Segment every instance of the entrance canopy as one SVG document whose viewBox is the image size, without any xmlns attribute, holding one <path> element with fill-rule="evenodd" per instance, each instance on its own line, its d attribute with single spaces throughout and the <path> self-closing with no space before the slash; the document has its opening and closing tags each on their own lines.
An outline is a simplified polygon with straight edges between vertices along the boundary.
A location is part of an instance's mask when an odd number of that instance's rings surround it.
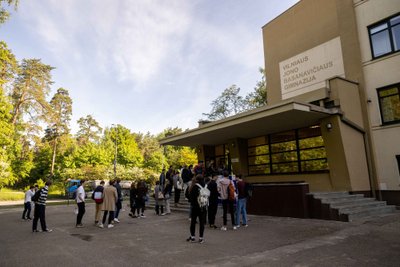
<svg viewBox="0 0 400 267">
<path fill-rule="evenodd" d="M 327 109 L 312 104 L 290 101 L 271 106 L 266 106 L 259 108 L 217 121 L 205 123 L 197 128 L 175 135 L 162 139 L 159 144 L 166 145 L 186 146 L 209 145 L 215 145 L 222 144 L 231 139 L 240 138 L 246 139 L 273 133 L 310 126 L 318 124 L 320 120 L 336 114 L 340 114 L 340 110 L 336 108 Z"/>
</svg>

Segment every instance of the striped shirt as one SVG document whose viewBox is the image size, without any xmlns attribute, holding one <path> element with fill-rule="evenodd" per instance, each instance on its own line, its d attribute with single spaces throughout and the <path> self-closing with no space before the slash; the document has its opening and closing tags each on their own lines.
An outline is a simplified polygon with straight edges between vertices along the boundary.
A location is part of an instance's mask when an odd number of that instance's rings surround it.
<svg viewBox="0 0 400 267">
<path fill-rule="evenodd" d="M 36 204 L 41 205 L 46 205 L 46 202 L 48 194 L 48 187 L 46 184 L 46 186 L 39 190 L 41 190 L 40 196 L 37 202 L 36 203 Z"/>
</svg>

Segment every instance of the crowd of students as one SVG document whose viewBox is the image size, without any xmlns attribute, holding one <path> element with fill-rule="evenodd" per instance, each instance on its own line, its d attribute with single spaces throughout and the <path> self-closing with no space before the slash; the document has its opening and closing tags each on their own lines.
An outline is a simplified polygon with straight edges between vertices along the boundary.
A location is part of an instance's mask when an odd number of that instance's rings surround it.
<svg viewBox="0 0 400 267">
<path fill-rule="evenodd" d="M 199 223 L 199 243 L 203 243 L 205 226 L 208 222 L 210 229 L 219 229 L 216 225 L 216 216 L 219 204 L 221 204 L 223 213 L 223 223 L 220 230 L 227 231 L 228 212 L 232 225 L 232 229 L 236 230 L 240 227 L 247 227 L 247 220 L 246 203 L 250 190 L 249 185 L 243 181 L 241 175 L 233 176 L 226 170 L 219 170 L 207 171 L 202 162 L 194 167 L 190 165 L 174 171 L 171 167 L 167 171 L 163 169 L 154 188 L 155 210 L 156 215 L 164 216 L 171 213 L 170 202 L 174 191 L 174 205 L 178 206 L 180 202 L 181 191 L 184 190 L 186 198 L 190 204 L 189 219 L 191 223 L 189 229 L 190 235 L 187 241 L 196 242 L 195 236 L 196 224 Z M 123 198 L 120 184 L 121 179 L 110 180 L 107 186 L 103 180 L 94 190 L 92 196 L 95 203 L 95 225 L 101 228 L 113 228 L 115 223 L 120 223 L 119 214 L 122 207 Z M 130 194 L 130 211 L 129 216 L 133 218 L 145 218 L 144 212 L 148 194 L 148 187 L 144 181 L 131 183 Z M 51 183 L 49 180 L 37 194 L 38 198 L 34 203 L 35 208 L 32 228 L 32 232 L 39 232 L 37 225 L 39 219 L 43 233 L 53 231 L 47 227 L 45 219 L 45 211 L 48 189 Z M 76 228 L 84 227 L 82 220 L 85 213 L 85 195 L 84 186 L 85 180 L 81 180 L 76 192 L 77 213 L 76 220 Z M 32 199 L 38 189 L 32 186 L 25 194 L 24 210 L 22 216 L 23 220 L 31 220 L 30 216 Z M 199 203 L 199 196 L 207 191 L 207 205 Z"/>
<path fill-rule="evenodd" d="M 227 216 L 229 212 L 233 230 L 237 230 L 240 226 L 247 227 L 247 213 L 246 206 L 247 199 L 251 190 L 250 185 L 243 181 L 241 175 L 233 176 L 226 170 L 215 171 L 211 173 L 207 173 L 206 168 L 204 168 L 203 163 L 200 162 L 193 170 L 190 175 L 194 178 L 190 181 L 186 183 L 187 179 L 183 178 L 187 185 L 187 189 L 185 194 L 190 204 L 190 235 L 186 240 L 190 242 L 196 242 L 195 235 L 195 231 L 197 219 L 199 223 L 199 236 L 198 243 L 204 243 L 204 227 L 208 219 L 210 229 L 217 229 L 215 222 L 217 212 L 219 203 L 221 203 L 223 211 L 223 224 L 220 229 L 227 232 Z M 209 197 L 207 207 L 201 207 L 199 203 L 199 198 L 202 188 L 207 188 Z"/>
</svg>

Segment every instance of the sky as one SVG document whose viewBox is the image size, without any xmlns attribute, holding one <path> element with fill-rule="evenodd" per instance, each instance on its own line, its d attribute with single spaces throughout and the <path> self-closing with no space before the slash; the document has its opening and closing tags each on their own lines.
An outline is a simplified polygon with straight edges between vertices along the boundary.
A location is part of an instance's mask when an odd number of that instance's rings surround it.
<svg viewBox="0 0 400 267">
<path fill-rule="evenodd" d="M 200 119 L 207 119 L 201 114 L 211 112 L 210 103 L 232 84 L 241 88 L 240 95 L 244 96 L 251 92 L 261 78 L 258 68 L 264 66 L 262 27 L 297 2 L 297 0 L 112 0 L 20 0 L 17 12 L 13 12 L 9 21 L 0 26 L 0 39 L 6 42 L 18 60 L 36 58 L 56 68 L 52 71 L 53 83 L 49 101 L 59 87 L 67 89 L 73 101 L 73 114 L 71 122 L 72 133 L 77 133 L 77 119 L 91 115 L 104 128 L 119 123 L 133 132 L 157 134 L 169 127 L 178 127 L 184 130 L 196 128 Z"/>
</svg>

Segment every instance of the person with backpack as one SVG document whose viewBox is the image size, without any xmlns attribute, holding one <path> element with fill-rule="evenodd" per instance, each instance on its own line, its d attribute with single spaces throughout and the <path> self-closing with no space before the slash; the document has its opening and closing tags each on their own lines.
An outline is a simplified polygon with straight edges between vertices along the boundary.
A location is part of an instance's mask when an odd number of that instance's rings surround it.
<svg viewBox="0 0 400 267">
<path fill-rule="evenodd" d="M 197 216 L 199 219 L 199 238 L 198 243 L 204 243 L 204 227 L 206 218 L 208 202 L 208 198 L 210 194 L 210 192 L 207 188 L 204 183 L 204 179 L 202 175 L 196 175 L 194 182 L 189 189 L 189 197 L 192 211 L 191 214 L 190 235 L 187 239 L 188 242 L 196 242 L 195 236 L 196 224 Z"/>
<path fill-rule="evenodd" d="M 232 225 L 234 230 L 238 229 L 237 228 L 235 224 L 234 213 L 234 204 L 236 196 L 235 195 L 235 188 L 234 184 L 229 178 L 229 172 L 225 170 L 224 172 L 223 170 L 223 178 L 219 180 L 218 185 L 218 191 L 220 195 L 221 201 L 222 199 L 223 215 L 223 225 L 220 230 L 226 231 L 227 229 L 227 215 L 228 209 L 231 216 Z"/>
<path fill-rule="evenodd" d="M 48 193 L 49 187 L 50 187 L 52 183 L 51 181 L 46 181 L 45 186 L 36 192 L 32 199 L 35 203 L 34 216 L 32 227 L 32 231 L 35 232 L 39 232 L 41 231 L 37 230 L 37 226 L 38 220 L 40 220 L 41 228 L 43 232 L 47 232 L 49 233 L 53 231 L 47 227 L 45 219 L 45 214 L 46 204 Z"/>
<path fill-rule="evenodd" d="M 101 206 L 103 202 L 103 196 L 104 186 L 105 182 L 102 180 L 98 186 L 95 189 L 92 195 L 92 199 L 94 200 L 95 204 L 95 225 L 97 225 L 100 223 L 101 215 Z"/>
</svg>

